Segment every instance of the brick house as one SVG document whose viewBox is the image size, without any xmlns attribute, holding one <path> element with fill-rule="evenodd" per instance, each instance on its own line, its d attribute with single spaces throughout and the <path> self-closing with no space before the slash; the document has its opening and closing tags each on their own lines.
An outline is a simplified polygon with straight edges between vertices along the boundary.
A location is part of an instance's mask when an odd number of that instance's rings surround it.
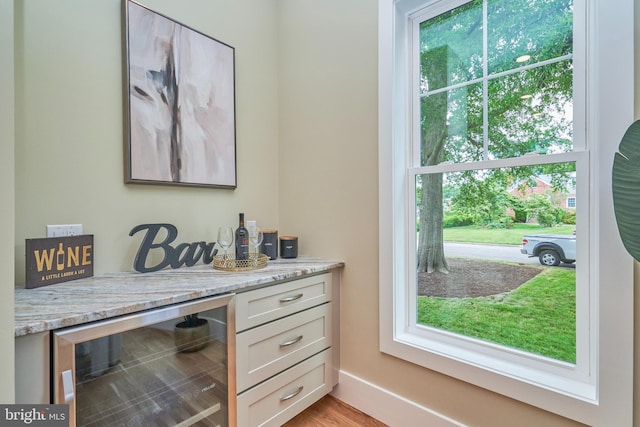
<svg viewBox="0 0 640 427">
<path fill-rule="evenodd" d="M 509 194 L 516 196 L 523 200 L 529 197 L 529 195 L 534 194 L 549 195 L 551 201 L 554 206 L 565 209 L 565 211 L 575 213 L 576 205 L 576 190 L 574 186 L 569 186 L 563 191 L 554 191 L 553 186 L 551 185 L 549 176 L 541 176 L 533 178 L 534 185 L 525 185 L 524 187 L 520 185 L 513 185 L 508 190 Z M 511 216 L 515 214 L 511 208 L 507 208 L 507 214 Z"/>
</svg>

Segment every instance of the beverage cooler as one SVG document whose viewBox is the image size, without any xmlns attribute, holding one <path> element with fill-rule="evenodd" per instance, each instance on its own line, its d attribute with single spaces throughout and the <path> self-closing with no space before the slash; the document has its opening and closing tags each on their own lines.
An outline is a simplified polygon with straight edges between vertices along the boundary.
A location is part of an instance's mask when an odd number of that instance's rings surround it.
<svg viewBox="0 0 640 427">
<path fill-rule="evenodd" d="M 160 308 L 58 331 L 53 335 L 53 402 L 69 404 L 70 426 L 192 426 L 213 427 L 236 426 L 235 383 L 235 325 L 234 300 L 232 295 L 224 295 Z M 184 327 L 187 320 L 197 323 L 196 327 Z"/>
</svg>

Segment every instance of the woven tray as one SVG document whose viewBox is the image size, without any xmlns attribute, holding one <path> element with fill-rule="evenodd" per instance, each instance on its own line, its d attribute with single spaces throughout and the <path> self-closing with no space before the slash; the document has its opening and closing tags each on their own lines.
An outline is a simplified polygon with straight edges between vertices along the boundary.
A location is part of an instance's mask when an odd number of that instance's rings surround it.
<svg viewBox="0 0 640 427">
<path fill-rule="evenodd" d="M 229 271 L 244 271 L 260 269 L 266 267 L 269 257 L 264 254 L 254 254 L 249 254 L 248 259 L 244 260 L 236 260 L 234 255 L 226 254 L 214 256 L 213 263 L 214 269 Z"/>
</svg>

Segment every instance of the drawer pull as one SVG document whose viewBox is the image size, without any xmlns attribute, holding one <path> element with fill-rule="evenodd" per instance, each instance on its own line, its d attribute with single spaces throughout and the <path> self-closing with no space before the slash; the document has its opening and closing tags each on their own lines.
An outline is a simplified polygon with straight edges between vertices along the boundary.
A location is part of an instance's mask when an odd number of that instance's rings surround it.
<svg viewBox="0 0 640 427">
<path fill-rule="evenodd" d="M 304 294 L 302 293 L 298 294 L 293 296 L 281 298 L 279 301 L 282 303 L 286 303 L 294 301 L 299 299 L 303 297 Z"/>
<path fill-rule="evenodd" d="M 284 402 L 293 398 L 302 392 L 304 388 L 303 386 L 299 386 L 295 391 L 287 395 L 280 398 L 280 401 Z"/>
<path fill-rule="evenodd" d="M 300 335 L 300 336 L 284 342 L 280 344 L 280 347 L 287 347 L 293 345 L 297 343 L 303 339 L 303 335 Z"/>
</svg>

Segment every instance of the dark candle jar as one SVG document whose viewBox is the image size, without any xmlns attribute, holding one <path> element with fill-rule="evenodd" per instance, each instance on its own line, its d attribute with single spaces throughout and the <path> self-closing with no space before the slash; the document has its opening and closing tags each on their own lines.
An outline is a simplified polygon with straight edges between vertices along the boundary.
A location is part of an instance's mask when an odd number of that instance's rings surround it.
<svg viewBox="0 0 640 427">
<path fill-rule="evenodd" d="M 298 255 L 298 236 L 281 236 L 280 239 L 280 256 L 283 258 L 296 258 Z"/>
<path fill-rule="evenodd" d="M 278 256 L 278 231 L 273 229 L 263 229 L 263 241 L 261 245 L 261 253 L 262 253 L 268 256 L 270 260 L 275 260 Z"/>
</svg>

